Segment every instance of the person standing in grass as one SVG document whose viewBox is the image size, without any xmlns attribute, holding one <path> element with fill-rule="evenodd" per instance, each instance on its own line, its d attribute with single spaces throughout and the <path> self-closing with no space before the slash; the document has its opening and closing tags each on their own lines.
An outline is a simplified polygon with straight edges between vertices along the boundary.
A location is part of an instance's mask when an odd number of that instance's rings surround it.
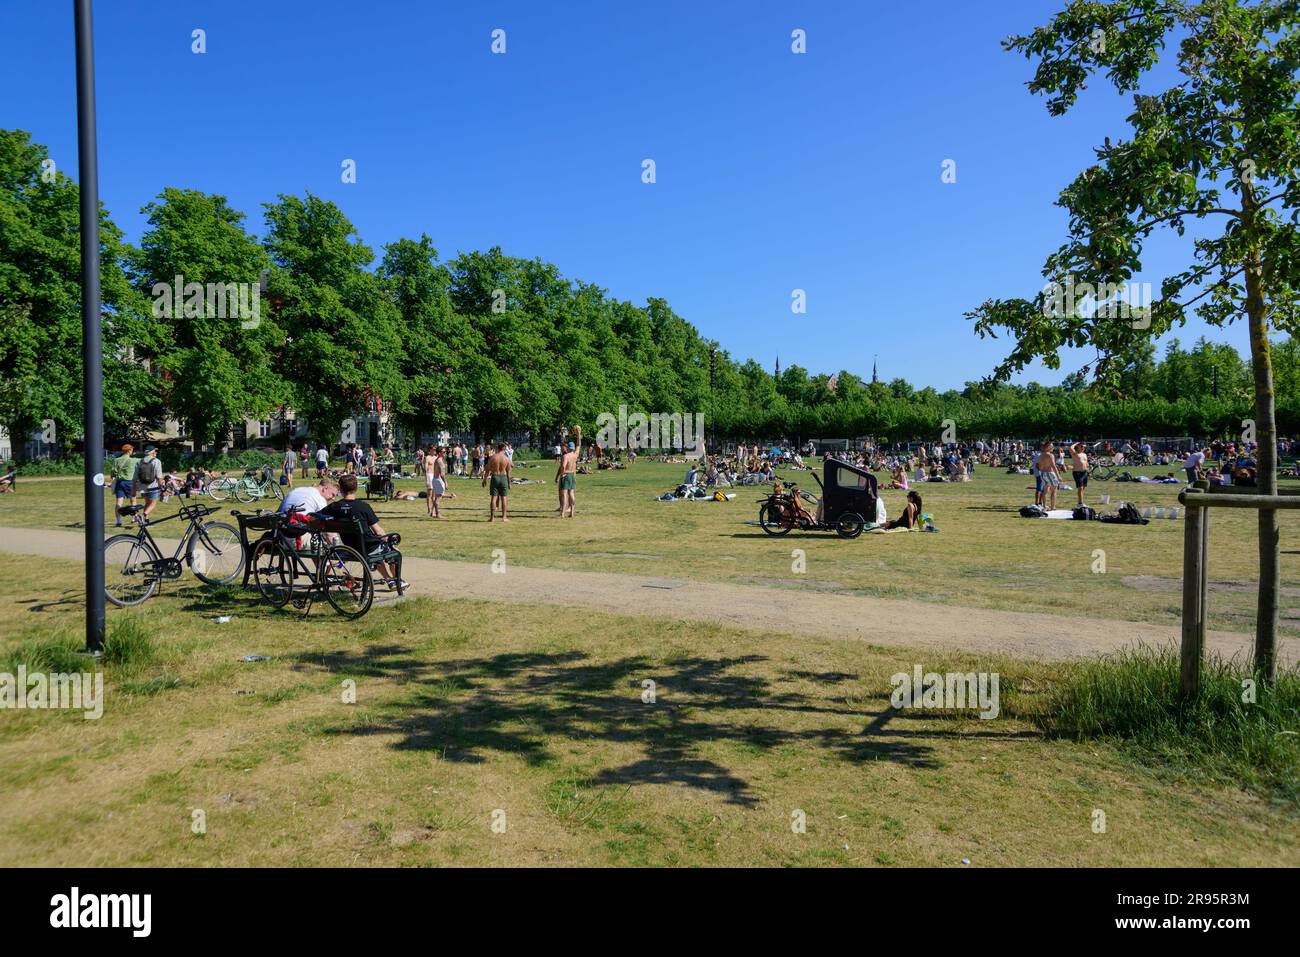
<svg viewBox="0 0 1300 957">
<path fill-rule="evenodd" d="M 581 444 L 581 427 L 575 427 L 575 442 L 568 443 L 567 450 L 561 455 L 556 477 L 559 492 L 560 518 L 575 518 L 576 498 L 576 473 L 579 451 Z"/>
<path fill-rule="evenodd" d="M 425 456 L 423 466 L 426 482 L 427 507 L 429 516 L 440 521 L 443 517 L 440 512 L 440 501 L 446 490 L 446 465 L 441 447 L 431 447 Z"/>
<path fill-rule="evenodd" d="M 1088 484 L 1089 474 L 1089 463 L 1085 445 L 1082 441 L 1077 441 L 1070 448 L 1072 475 L 1077 493 L 1077 505 L 1083 505 L 1085 493 Z"/>
<path fill-rule="evenodd" d="M 488 457 L 484 466 L 482 486 L 487 487 L 490 481 L 490 503 L 489 522 L 493 521 L 496 508 L 500 508 L 502 521 L 507 523 L 507 499 L 509 492 L 512 463 L 504 453 L 504 443 L 498 443 L 494 454 Z M 479 459 L 481 446 L 476 451 L 476 463 Z"/>
<path fill-rule="evenodd" d="M 324 477 L 328 466 L 329 453 L 324 444 L 320 444 L 315 454 L 317 479 Z"/>
<path fill-rule="evenodd" d="M 1047 441 L 1042 444 L 1040 454 L 1037 460 L 1037 486 L 1036 503 L 1050 510 L 1055 509 L 1056 505 L 1056 493 L 1059 486 L 1059 471 L 1054 452 L 1054 445 L 1051 441 Z"/>
<path fill-rule="evenodd" d="M 283 478 L 281 484 L 287 488 L 292 488 L 297 456 L 293 450 L 291 444 L 287 444 L 283 460 L 282 474 Z"/>
<path fill-rule="evenodd" d="M 120 455 L 112 459 L 109 470 L 113 483 L 113 490 L 116 502 L 115 519 L 115 526 L 120 528 L 122 524 L 120 510 L 126 504 L 136 505 L 136 494 L 134 486 L 134 477 L 137 461 L 133 456 L 134 447 L 128 443 L 123 445 Z"/>
</svg>

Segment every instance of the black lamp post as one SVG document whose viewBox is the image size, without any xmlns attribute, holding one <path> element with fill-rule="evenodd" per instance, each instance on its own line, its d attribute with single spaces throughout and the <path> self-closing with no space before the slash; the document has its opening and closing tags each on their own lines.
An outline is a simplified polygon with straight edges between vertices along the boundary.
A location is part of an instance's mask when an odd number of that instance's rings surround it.
<svg viewBox="0 0 1300 957">
<path fill-rule="evenodd" d="M 102 366 L 99 209 L 93 47 L 92 0 L 74 0 L 76 73 L 77 89 L 83 355 L 85 564 L 86 598 L 86 652 L 96 656 L 102 652 L 105 630 L 105 609 L 103 547 L 104 511 Z"/>
</svg>

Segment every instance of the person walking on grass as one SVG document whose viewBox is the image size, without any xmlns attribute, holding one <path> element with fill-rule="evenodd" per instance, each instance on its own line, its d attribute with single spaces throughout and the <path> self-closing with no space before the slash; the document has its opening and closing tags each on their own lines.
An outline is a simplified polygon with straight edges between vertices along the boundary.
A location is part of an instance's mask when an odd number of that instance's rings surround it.
<svg viewBox="0 0 1300 957">
<path fill-rule="evenodd" d="M 1083 505 L 1089 478 L 1089 462 L 1085 444 L 1081 441 L 1077 441 L 1070 448 L 1072 475 L 1077 493 L 1077 505 Z"/>
<path fill-rule="evenodd" d="M 305 441 L 301 447 L 299 455 L 300 459 L 300 477 L 305 480 L 309 477 L 309 469 L 311 457 L 308 445 Z"/>
<path fill-rule="evenodd" d="M 490 503 L 489 522 L 493 521 L 496 509 L 500 508 L 502 522 L 507 522 L 507 498 L 509 493 L 510 481 L 513 466 L 510 460 L 504 453 L 504 443 L 498 443 L 495 452 L 487 458 L 483 471 L 482 487 L 487 487 L 490 481 Z M 476 449 L 476 457 L 480 454 Z"/>
<path fill-rule="evenodd" d="M 297 456 L 293 450 L 291 444 L 287 444 L 283 460 L 281 484 L 286 488 L 292 489 Z"/>
<path fill-rule="evenodd" d="M 145 450 L 145 455 L 136 465 L 134 476 L 135 495 L 143 494 L 146 502 L 142 517 L 147 520 L 156 508 L 162 494 L 162 469 L 157 457 L 156 447 L 148 446 Z"/>
<path fill-rule="evenodd" d="M 114 458 L 110 466 L 110 475 L 113 481 L 113 490 L 116 502 L 115 519 L 115 527 L 121 527 L 122 523 L 120 510 L 126 504 L 136 505 L 136 494 L 134 486 L 134 476 L 138 460 L 133 457 L 134 447 L 128 443 L 123 445 L 120 455 Z"/>
<path fill-rule="evenodd" d="M 561 456 L 557 470 L 556 479 L 558 490 L 561 518 L 575 518 L 576 471 L 581 441 L 581 427 L 574 427 L 575 442 L 569 442 L 566 449 Z"/>
</svg>

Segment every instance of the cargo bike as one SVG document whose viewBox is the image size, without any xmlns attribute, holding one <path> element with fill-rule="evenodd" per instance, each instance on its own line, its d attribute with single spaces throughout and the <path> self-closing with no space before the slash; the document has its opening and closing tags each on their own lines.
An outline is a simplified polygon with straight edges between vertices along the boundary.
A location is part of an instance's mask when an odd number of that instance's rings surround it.
<svg viewBox="0 0 1300 957">
<path fill-rule="evenodd" d="M 760 502 L 758 522 L 766 533 L 778 537 L 796 529 L 807 531 L 833 531 L 841 537 L 849 539 L 858 537 L 877 514 L 878 484 L 874 475 L 853 465 L 828 458 L 822 465 L 822 476 L 811 473 L 823 491 L 820 499 L 801 489 L 794 483 L 787 483 L 779 477 L 771 494 Z"/>
</svg>

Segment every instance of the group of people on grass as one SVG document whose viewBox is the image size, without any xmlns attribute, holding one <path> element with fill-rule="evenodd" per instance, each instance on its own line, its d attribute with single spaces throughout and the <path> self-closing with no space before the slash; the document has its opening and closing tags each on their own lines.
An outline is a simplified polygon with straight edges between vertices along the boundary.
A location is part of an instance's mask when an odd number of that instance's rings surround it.
<svg viewBox="0 0 1300 957">
<path fill-rule="evenodd" d="M 510 489 L 514 478 L 514 447 L 508 442 L 497 442 L 494 449 L 490 445 L 477 447 L 474 452 L 472 477 L 481 477 L 481 487 L 489 489 L 489 523 L 499 516 L 502 522 L 509 522 L 508 510 Z M 438 521 L 447 517 L 442 514 L 442 499 L 456 497 L 448 488 L 449 459 L 454 470 L 459 447 L 433 446 L 426 451 L 417 449 L 417 460 L 423 472 L 428 515 Z M 581 433 L 579 428 L 575 433 L 576 441 L 559 450 L 556 482 L 559 492 L 561 518 L 574 516 L 576 481 Z"/>
</svg>

